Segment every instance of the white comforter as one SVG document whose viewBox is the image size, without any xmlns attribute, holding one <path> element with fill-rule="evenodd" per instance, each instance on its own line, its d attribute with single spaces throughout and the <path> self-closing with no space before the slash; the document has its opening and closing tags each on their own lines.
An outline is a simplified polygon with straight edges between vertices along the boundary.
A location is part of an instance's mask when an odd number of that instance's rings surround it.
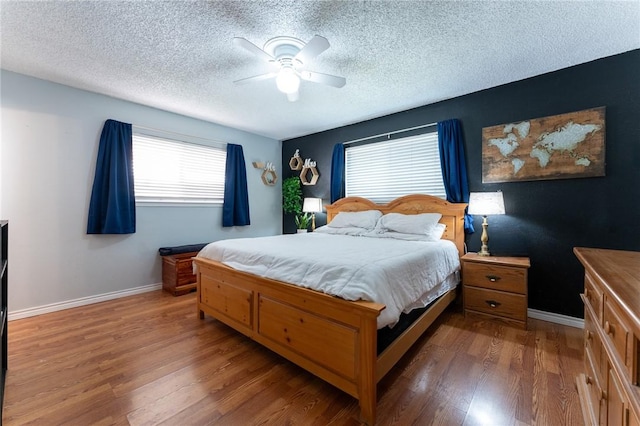
<svg viewBox="0 0 640 426">
<path fill-rule="evenodd" d="M 459 254 L 452 241 L 423 242 L 405 241 L 389 239 L 308 233 L 267 237 L 223 240 L 208 244 L 197 256 L 219 261 L 233 268 L 261 276 L 294 284 L 340 297 L 347 300 L 363 300 L 383 303 L 386 307 L 378 318 L 378 328 L 396 323 L 401 313 L 411 306 L 432 288 L 460 269 Z"/>
</svg>

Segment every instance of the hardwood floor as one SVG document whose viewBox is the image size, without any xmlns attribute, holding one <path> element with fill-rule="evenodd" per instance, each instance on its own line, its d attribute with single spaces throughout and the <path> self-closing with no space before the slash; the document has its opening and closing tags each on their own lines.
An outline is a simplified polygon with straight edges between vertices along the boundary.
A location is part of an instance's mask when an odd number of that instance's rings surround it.
<svg viewBox="0 0 640 426">
<path fill-rule="evenodd" d="M 33 424 L 38 425 L 258 425 L 357 425 L 359 410 L 356 400 L 209 317 L 197 320 L 194 293 L 176 298 L 160 291 L 9 322 L 9 360 L 3 420 L 5 425 Z M 457 308 L 447 310 L 378 386 L 378 425 L 579 425 L 582 421 L 574 379 L 582 367 L 582 330 L 530 319 L 528 332 L 479 319 L 465 319 Z"/>
</svg>

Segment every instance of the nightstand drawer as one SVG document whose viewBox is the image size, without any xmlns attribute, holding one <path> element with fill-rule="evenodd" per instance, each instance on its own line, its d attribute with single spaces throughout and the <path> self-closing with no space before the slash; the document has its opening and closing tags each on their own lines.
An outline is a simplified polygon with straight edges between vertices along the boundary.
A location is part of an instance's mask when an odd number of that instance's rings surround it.
<svg viewBox="0 0 640 426">
<path fill-rule="evenodd" d="M 521 321 L 526 321 L 527 317 L 527 300 L 525 295 L 511 293 L 468 286 L 464 286 L 464 303 L 465 309 L 504 317 Z"/>
<path fill-rule="evenodd" d="M 471 262 L 464 262 L 463 271 L 463 278 L 465 285 L 505 291 L 514 293 L 518 293 L 523 295 L 527 293 L 527 288 L 526 269 L 487 264 L 482 264 Z"/>
</svg>

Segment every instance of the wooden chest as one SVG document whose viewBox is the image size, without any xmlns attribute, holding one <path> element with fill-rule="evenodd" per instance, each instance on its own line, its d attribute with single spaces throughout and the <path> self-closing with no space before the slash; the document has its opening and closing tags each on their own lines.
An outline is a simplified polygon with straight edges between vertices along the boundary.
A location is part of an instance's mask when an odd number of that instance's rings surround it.
<svg viewBox="0 0 640 426">
<path fill-rule="evenodd" d="M 186 294 L 196 289 L 196 276 L 193 272 L 192 262 L 191 258 L 196 256 L 198 252 L 188 252 L 179 254 L 162 256 L 162 271 L 163 289 L 171 293 L 175 296 Z"/>
</svg>

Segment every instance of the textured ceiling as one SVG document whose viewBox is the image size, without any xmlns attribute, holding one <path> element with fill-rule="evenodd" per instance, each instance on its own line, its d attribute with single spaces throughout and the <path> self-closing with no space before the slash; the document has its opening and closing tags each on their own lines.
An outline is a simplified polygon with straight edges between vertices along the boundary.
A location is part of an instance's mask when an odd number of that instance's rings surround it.
<svg viewBox="0 0 640 426">
<path fill-rule="evenodd" d="M 618 2 L 606 1 L 304 1 L 223 1 L 209 2 L 177 1 L 56 1 L 36 2 L 1 0 L 1 65 L 4 69 L 210 121 L 278 139 L 300 136 L 416 107 L 626 51 L 640 48 L 640 0 Z M 283 34 L 307 41 L 317 34 L 326 37 L 332 46 L 308 64 L 310 70 L 347 77 L 347 85 L 340 89 L 303 81 L 298 102 L 291 103 L 276 89 L 274 79 L 238 86 L 232 81 L 266 72 L 268 68 L 252 54 L 231 44 L 233 37 L 243 37 L 261 47 L 269 39 Z"/>
</svg>

